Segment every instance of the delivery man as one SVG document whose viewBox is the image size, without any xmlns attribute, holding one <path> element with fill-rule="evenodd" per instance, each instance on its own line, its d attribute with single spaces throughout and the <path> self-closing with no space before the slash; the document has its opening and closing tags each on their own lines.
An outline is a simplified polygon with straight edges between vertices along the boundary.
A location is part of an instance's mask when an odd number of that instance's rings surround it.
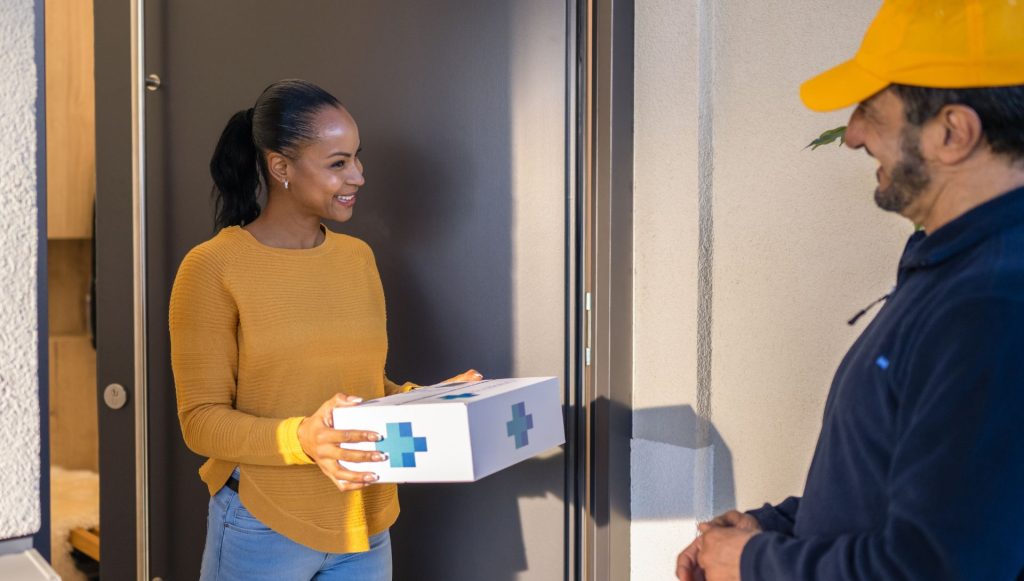
<svg viewBox="0 0 1024 581">
<path fill-rule="evenodd" d="M 876 202 L 882 209 L 899 213 L 921 228 L 908 241 L 898 266 L 895 289 L 839 365 L 826 403 L 821 431 L 802 497 L 743 513 L 732 511 L 699 526 L 702 534 L 679 555 L 676 575 L 682 580 L 923 580 L 965 579 L 991 581 L 1023 579 L 1024 564 L 1024 0 L 885 0 L 856 57 L 803 84 L 800 95 L 807 107 L 821 112 L 858 104 L 849 121 L 845 140 L 851 148 L 862 149 L 878 162 Z"/>
</svg>

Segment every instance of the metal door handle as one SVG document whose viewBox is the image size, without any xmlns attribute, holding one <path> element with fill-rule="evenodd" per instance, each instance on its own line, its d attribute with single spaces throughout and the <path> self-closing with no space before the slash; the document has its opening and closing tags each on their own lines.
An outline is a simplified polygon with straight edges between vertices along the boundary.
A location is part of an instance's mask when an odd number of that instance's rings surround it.
<svg viewBox="0 0 1024 581">
<path fill-rule="evenodd" d="M 145 99 L 147 90 L 154 90 L 159 87 L 159 78 L 154 75 L 156 83 L 154 87 L 145 74 L 145 0 L 130 0 L 131 24 L 132 140 L 133 271 L 134 319 L 134 403 L 136 491 L 136 559 L 138 579 L 150 579 L 148 466 L 148 407 L 147 358 L 146 225 L 146 130 Z"/>
</svg>

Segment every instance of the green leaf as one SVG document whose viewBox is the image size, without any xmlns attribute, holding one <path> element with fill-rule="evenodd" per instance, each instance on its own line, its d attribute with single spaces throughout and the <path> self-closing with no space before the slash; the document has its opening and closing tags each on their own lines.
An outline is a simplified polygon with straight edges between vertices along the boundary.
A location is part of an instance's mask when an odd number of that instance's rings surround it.
<svg viewBox="0 0 1024 581">
<path fill-rule="evenodd" d="M 830 144 L 838 140 L 841 147 L 845 142 L 845 138 L 846 126 L 841 126 L 824 132 L 805 147 L 814 150 L 821 146 Z"/>
</svg>

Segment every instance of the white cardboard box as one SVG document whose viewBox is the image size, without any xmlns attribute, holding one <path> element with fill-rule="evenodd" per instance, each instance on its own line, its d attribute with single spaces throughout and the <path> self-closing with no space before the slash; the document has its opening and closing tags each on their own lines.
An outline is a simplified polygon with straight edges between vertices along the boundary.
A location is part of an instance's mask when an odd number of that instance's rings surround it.
<svg viewBox="0 0 1024 581">
<path fill-rule="evenodd" d="M 340 429 L 368 430 L 383 434 L 384 440 L 374 443 L 344 444 L 347 448 L 385 451 L 390 458 L 382 462 L 343 463 L 349 470 L 378 473 L 381 482 L 465 482 L 477 480 L 564 443 L 565 437 L 560 389 L 557 377 L 500 379 L 424 387 L 409 392 L 368 401 L 354 407 L 334 409 L 334 425 Z"/>
</svg>

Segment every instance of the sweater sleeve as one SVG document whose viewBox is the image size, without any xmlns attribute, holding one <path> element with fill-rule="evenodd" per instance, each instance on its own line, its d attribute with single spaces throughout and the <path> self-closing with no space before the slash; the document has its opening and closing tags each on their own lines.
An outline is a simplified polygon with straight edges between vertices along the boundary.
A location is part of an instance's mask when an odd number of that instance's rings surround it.
<svg viewBox="0 0 1024 581">
<path fill-rule="evenodd" d="M 1024 440 L 1019 435 L 1024 406 L 1024 302 L 1018 296 L 964 299 L 937 312 L 917 338 L 916 346 L 895 389 L 899 407 L 896 439 L 887 486 L 888 515 L 877 529 L 828 538 L 796 538 L 772 532 L 757 535 L 748 542 L 740 558 L 743 581 L 832 579 L 836 580 L 893 579 L 938 581 L 956 579 L 1014 579 L 1024 568 L 1024 457 Z"/>
<path fill-rule="evenodd" d="M 799 507 L 800 497 L 790 497 L 777 505 L 765 504 L 760 508 L 747 511 L 747 513 L 754 517 L 763 531 L 768 532 L 777 532 L 786 535 L 793 536 L 796 514 Z"/>
<path fill-rule="evenodd" d="M 400 393 L 404 393 L 422 386 L 411 382 L 406 382 L 400 385 L 391 380 L 385 375 L 383 379 L 384 385 L 385 395 L 388 396 Z M 381 285 L 379 273 L 374 254 L 370 246 L 361 240 L 356 240 L 363 253 L 364 252 L 367 263 L 377 284 Z M 381 292 L 383 293 L 382 285 Z"/>
<path fill-rule="evenodd" d="M 171 294 L 169 316 L 172 367 L 175 383 L 179 419 L 185 443 L 194 452 L 206 457 L 247 464 L 266 465 L 311 464 L 312 460 L 303 452 L 298 440 L 297 429 L 302 418 L 266 418 L 253 416 L 235 409 L 238 362 L 238 311 L 234 300 L 223 281 L 223 259 L 199 247 L 187 255 L 179 269 Z"/>
</svg>

